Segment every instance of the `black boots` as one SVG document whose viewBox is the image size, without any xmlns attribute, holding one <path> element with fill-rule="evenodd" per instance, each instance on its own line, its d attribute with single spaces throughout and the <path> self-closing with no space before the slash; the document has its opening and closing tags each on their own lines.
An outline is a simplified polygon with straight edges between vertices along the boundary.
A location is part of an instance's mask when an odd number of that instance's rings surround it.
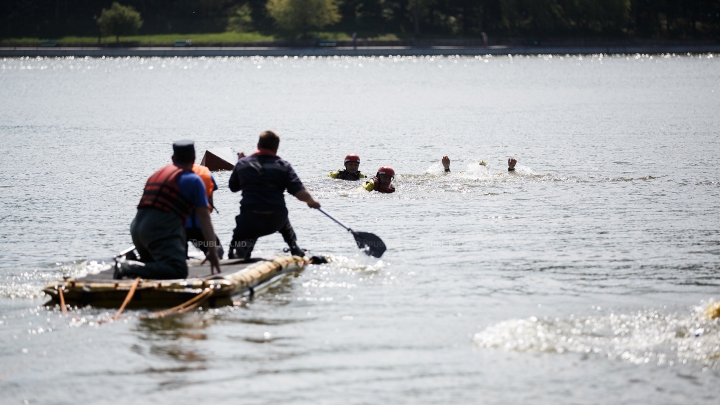
<svg viewBox="0 0 720 405">
<path fill-rule="evenodd" d="M 298 247 L 296 243 L 292 243 L 294 244 L 290 245 L 290 253 L 294 256 L 305 257 L 305 251 L 302 249 Z"/>
<path fill-rule="evenodd" d="M 228 254 L 228 259 L 238 259 L 249 260 L 256 241 L 247 240 L 249 241 L 231 242 Z M 298 247 L 296 242 L 292 242 L 289 246 L 289 252 L 294 256 L 305 257 L 305 250 Z"/>
<path fill-rule="evenodd" d="M 238 259 L 249 260 L 256 241 L 257 240 L 246 240 L 244 241 L 232 241 L 230 245 L 228 255 L 228 259 Z"/>
</svg>

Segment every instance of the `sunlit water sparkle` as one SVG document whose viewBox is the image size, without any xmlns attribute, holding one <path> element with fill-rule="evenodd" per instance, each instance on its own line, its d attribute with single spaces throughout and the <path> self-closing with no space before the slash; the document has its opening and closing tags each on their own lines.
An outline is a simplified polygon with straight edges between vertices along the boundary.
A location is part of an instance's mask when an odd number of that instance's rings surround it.
<svg viewBox="0 0 720 405">
<path fill-rule="evenodd" d="M 0 220 L 0 389 L 8 402 L 113 402 L 129 395 L 143 402 L 298 403 L 717 403 L 720 370 L 720 321 L 703 319 L 701 309 L 718 298 L 720 259 L 720 71 L 717 55 L 545 55 L 528 57 L 52 58 L 0 59 Z M 356 251 L 352 237 L 319 213 L 288 197 L 289 214 L 303 248 L 333 257 L 333 263 L 309 267 L 298 276 L 286 278 L 249 303 L 157 319 L 137 318 L 148 311 L 130 311 L 118 322 L 100 323 L 114 313 L 106 309 L 72 308 L 70 318 L 43 305 L 42 286 L 57 278 L 99 271 L 114 254 L 131 244 L 128 228 L 146 178 L 169 160 L 172 140 L 193 138 L 199 151 L 219 146 L 252 152 L 258 132 L 273 128 L 282 136 L 280 151 L 327 210 L 355 229 L 379 234 L 390 248 L 380 261 Z M 327 173 L 340 167 L 347 153 L 359 153 L 365 174 L 387 164 L 396 168 L 396 194 L 367 193 L 357 184 L 328 179 Z M 227 189 L 228 172 L 220 172 L 213 219 L 221 241 L 228 243 L 239 198 Z M 276 255 L 284 247 L 279 234 L 260 241 L 257 255 Z M 446 154 L 452 159 L 452 173 L 444 173 L 439 159 Z M 507 173 L 505 163 L 511 155 L 519 160 L 516 173 Z"/>
</svg>

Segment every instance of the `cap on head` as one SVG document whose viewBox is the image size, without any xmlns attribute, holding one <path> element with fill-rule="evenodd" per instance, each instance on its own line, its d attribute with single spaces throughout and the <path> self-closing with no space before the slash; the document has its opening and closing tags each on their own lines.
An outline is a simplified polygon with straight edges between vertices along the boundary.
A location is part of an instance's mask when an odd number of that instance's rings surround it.
<svg viewBox="0 0 720 405">
<path fill-rule="evenodd" d="M 395 176 L 395 172 L 392 168 L 387 166 L 384 166 L 379 168 L 377 174 L 380 175 L 382 174 L 383 175 Z"/>
<path fill-rule="evenodd" d="M 175 159 L 181 162 L 185 163 L 194 161 L 196 154 L 195 155 L 194 141 L 190 140 L 181 140 L 173 143 L 173 152 Z"/>
<path fill-rule="evenodd" d="M 360 163 L 360 158 L 358 155 L 354 154 L 348 154 L 345 158 L 344 162 L 346 163 L 349 162 L 355 162 Z"/>
</svg>

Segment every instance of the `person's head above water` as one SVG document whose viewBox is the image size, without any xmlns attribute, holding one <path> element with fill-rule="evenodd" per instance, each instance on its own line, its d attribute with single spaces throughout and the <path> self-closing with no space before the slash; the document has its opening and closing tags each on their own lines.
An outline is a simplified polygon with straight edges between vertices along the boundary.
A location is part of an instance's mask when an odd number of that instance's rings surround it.
<svg viewBox="0 0 720 405">
<path fill-rule="evenodd" d="M 395 172 L 392 168 L 387 166 L 384 166 L 379 168 L 376 176 L 380 184 L 385 186 L 390 184 L 395 176 Z"/>
<path fill-rule="evenodd" d="M 358 155 L 354 154 L 350 154 L 346 156 L 344 161 L 344 165 L 348 173 L 354 174 L 358 172 L 360 163 L 360 158 Z"/>
<path fill-rule="evenodd" d="M 194 141 L 190 140 L 181 140 L 173 143 L 173 150 L 172 161 L 177 164 L 188 165 L 192 166 L 195 161 L 196 157 L 194 145 Z"/>
<path fill-rule="evenodd" d="M 508 160 L 508 171 L 515 171 L 515 165 L 517 164 L 517 160 L 513 157 L 510 157 Z"/>
<path fill-rule="evenodd" d="M 265 131 L 260 134 L 257 146 L 259 150 L 266 149 L 276 153 L 279 147 L 280 139 L 278 135 L 272 131 Z"/>
</svg>

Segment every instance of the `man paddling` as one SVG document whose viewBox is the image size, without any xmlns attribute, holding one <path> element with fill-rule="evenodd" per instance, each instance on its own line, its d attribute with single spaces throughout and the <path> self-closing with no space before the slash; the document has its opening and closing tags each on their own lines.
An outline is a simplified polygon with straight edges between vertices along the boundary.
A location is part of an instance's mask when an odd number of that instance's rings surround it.
<svg viewBox="0 0 720 405">
<path fill-rule="evenodd" d="M 216 234 L 214 239 L 210 240 L 205 239 L 195 210 L 192 211 L 186 222 L 186 234 L 188 242 L 192 242 L 194 246 L 202 251 L 207 256 L 209 246 L 214 245 L 217 249 L 218 258 L 222 260 L 223 254 L 223 249 L 219 239 Z M 213 206 L 213 194 L 218 188 L 214 177 L 207 167 L 199 164 L 193 164 L 192 171 L 200 177 L 205 187 L 208 204 L 208 208 L 212 214 Z"/>
<path fill-rule="evenodd" d="M 395 187 L 391 184 L 395 174 L 394 170 L 390 167 L 384 166 L 379 168 L 377 174 L 368 182 L 364 183 L 363 188 L 369 191 L 375 191 L 383 193 L 391 193 L 395 192 Z"/>
<path fill-rule="evenodd" d="M 350 154 L 345 157 L 344 164 L 345 169 L 333 171 L 329 175 L 331 178 L 343 180 L 356 181 L 367 177 L 359 171 L 360 159 L 358 155 L 354 154 Z"/>
<path fill-rule="evenodd" d="M 320 203 L 308 192 L 290 164 L 277 155 L 280 139 L 278 135 L 271 131 L 266 131 L 260 134 L 256 152 L 248 157 L 241 153 L 229 181 L 229 187 L 232 192 L 242 191 L 242 198 L 240 202 L 240 214 L 236 218 L 236 227 L 233 232 L 233 237 L 228 254 L 229 258 L 249 259 L 257 238 L 279 232 L 289 247 L 292 255 L 304 257 L 306 253 L 298 247 L 295 233 L 289 221 L 284 198 L 285 190 L 299 200 L 305 202 L 310 208 L 320 208 Z"/>
<path fill-rule="evenodd" d="M 114 278 L 119 279 L 126 277 L 141 277 L 147 279 L 178 279 L 187 277 L 185 221 L 190 213 L 194 209 L 205 239 L 214 241 L 215 235 L 210 216 L 205 187 L 200 177 L 191 171 L 195 158 L 194 141 L 178 141 L 173 144 L 172 164 L 167 165 L 151 176 L 146 183 L 136 215 L 130 227 L 132 238 L 136 249 L 140 255 L 141 262 L 133 261 L 118 262 L 115 269 Z M 212 274 L 216 270 L 220 272 L 219 260 L 215 246 L 209 246 L 206 259 L 210 261 Z"/>
</svg>

